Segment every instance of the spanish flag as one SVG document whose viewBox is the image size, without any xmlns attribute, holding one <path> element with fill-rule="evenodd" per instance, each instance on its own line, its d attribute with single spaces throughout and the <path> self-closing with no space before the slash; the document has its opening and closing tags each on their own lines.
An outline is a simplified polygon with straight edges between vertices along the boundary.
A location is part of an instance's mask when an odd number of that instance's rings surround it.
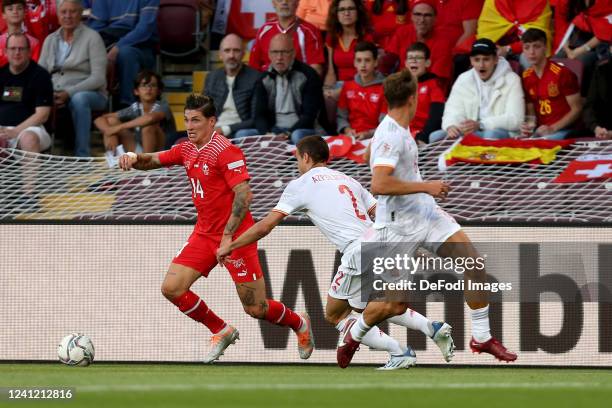
<svg viewBox="0 0 612 408">
<path fill-rule="evenodd" d="M 524 140 L 513 139 L 493 140 L 483 139 L 472 134 L 465 136 L 448 151 L 444 153 L 444 158 L 447 166 L 458 162 L 462 162 L 482 164 L 514 164 L 519 163 L 548 164 L 555 160 L 557 152 L 563 148 L 573 143 L 572 139 L 564 140 L 522 139 Z"/>
<path fill-rule="evenodd" d="M 549 52 L 551 48 L 551 20 L 552 14 L 548 0 L 485 0 L 485 2 L 478 23 L 478 30 L 477 34 L 478 38 L 487 38 L 496 42 L 506 35 L 516 31 L 519 37 L 529 28 L 537 28 L 546 32 L 549 43 Z"/>
</svg>

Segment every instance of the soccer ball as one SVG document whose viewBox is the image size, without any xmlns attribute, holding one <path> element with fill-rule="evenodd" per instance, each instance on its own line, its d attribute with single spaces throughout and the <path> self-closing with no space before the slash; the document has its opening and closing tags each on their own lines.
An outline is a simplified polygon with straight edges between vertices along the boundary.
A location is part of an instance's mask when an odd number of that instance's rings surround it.
<svg viewBox="0 0 612 408">
<path fill-rule="evenodd" d="M 93 344 L 91 340 L 88 336 L 78 333 L 71 333 L 62 339 L 58 347 L 58 356 L 60 361 L 65 364 L 72 366 L 87 366 L 93 362 L 95 352 Z"/>
</svg>

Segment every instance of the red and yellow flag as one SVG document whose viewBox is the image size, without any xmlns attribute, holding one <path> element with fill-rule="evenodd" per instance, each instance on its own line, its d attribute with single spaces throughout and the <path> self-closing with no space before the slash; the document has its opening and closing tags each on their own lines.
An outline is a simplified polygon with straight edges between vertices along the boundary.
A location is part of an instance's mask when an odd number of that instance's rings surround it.
<svg viewBox="0 0 612 408">
<path fill-rule="evenodd" d="M 524 140 L 513 139 L 493 140 L 483 139 L 472 134 L 462 137 L 464 138 L 449 151 L 444 156 L 447 166 L 457 162 L 462 162 L 484 164 L 511 164 L 520 163 L 547 164 L 556 159 L 556 153 L 564 147 L 573 143 L 572 139 L 556 141 L 550 140 L 522 139 Z"/>
</svg>

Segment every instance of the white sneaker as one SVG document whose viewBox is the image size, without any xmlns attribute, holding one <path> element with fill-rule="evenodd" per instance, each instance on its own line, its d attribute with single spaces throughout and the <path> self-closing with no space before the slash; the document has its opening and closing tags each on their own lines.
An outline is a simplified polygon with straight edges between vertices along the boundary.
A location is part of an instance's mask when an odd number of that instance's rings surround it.
<svg viewBox="0 0 612 408">
<path fill-rule="evenodd" d="M 239 333 L 237 329 L 230 325 L 228 325 L 218 333 L 213 335 L 210 340 L 211 344 L 211 350 L 205 358 L 203 363 L 212 363 L 217 360 L 223 355 L 226 348 L 235 343 L 239 338 Z"/>
<path fill-rule="evenodd" d="M 452 328 L 448 323 L 433 321 L 432 326 L 434 330 L 434 335 L 431 337 L 440 350 L 446 362 L 450 362 L 454 356 L 455 345 L 453 339 L 451 335 Z"/>
<path fill-rule="evenodd" d="M 395 370 L 405 368 L 409 368 L 415 365 L 417 361 L 415 352 L 408 346 L 407 350 L 403 354 L 398 356 L 394 355 L 391 355 L 388 361 L 384 366 L 377 368 L 377 370 Z"/>
</svg>

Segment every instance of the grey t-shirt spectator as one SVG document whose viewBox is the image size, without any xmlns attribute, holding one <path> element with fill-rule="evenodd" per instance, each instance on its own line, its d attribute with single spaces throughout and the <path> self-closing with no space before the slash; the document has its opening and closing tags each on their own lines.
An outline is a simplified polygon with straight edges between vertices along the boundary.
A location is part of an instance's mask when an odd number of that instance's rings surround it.
<svg viewBox="0 0 612 408">
<path fill-rule="evenodd" d="M 159 125 L 166 135 L 176 133 L 176 128 L 173 115 L 167 102 L 163 101 L 158 101 L 152 106 L 151 112 L 164 112 L 166 118 Z M 141 102 L 134 102 L 129 106 L 117 112 L 118 119 L 122 122 L 128 122 L 145 114 Z M 140 128 L 135 128 L 136 136 L 139 143 L 141 142 L 140 135 Z"/>
</svg>

